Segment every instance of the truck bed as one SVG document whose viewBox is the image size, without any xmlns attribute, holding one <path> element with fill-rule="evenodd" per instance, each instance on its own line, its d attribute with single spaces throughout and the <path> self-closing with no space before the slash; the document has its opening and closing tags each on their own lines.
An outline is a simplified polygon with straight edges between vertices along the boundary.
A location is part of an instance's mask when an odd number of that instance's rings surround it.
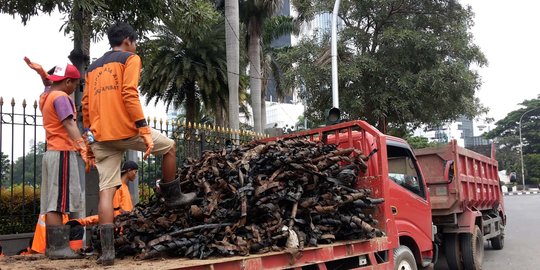
<svg viewBox="0 0 540 270">
<path fill-rule="evenodd" d="M 229 270 L 240 269 L 247 270 L 300 268 L 304 266 L 340 260 L 354 262 L 360 262 L 359 256 L 364 255 L 367 263 L 365 269 L 392 269 L 389 259 L 392 255 L 388 252 L 385 261 L 377 263 L 374 251 L 387 251 L 389 247 L 389 241 L 387 237 L 380 237 L 368 240 L 343 241 L 330 244 L 307 248 L 302 251 L 284 251 L 244 256 L 239 256 L 201 260 L 176 258 L 140 261 L 130 258 L 116 259 L 114 265 L 105 269 L 172 269 L 195 270 Z M 0 257 L 0 270 L 11 269 L 103 269 L 103 267 L 97 264 L 95 256 L 79 260 L 50 260 L 41 255 L 22 256 Z"/>
<path fill-rule="evenodd" d="M 498 164 L 494 157 L 488 157 L 464 148 L 457 145 L 456 141 L 451 141 L 448 145 L 440 147 L 420 149 L 416 150 L 415 153 L 421 166 L 429 188 L 432 209 L 434 216 L 455 214 L 463 212 L 467 208 L 471 209 L 484 210 L 494 209 L 500 204 L 502 204 L 502 196 L 498 176 Z"/>
</svg>

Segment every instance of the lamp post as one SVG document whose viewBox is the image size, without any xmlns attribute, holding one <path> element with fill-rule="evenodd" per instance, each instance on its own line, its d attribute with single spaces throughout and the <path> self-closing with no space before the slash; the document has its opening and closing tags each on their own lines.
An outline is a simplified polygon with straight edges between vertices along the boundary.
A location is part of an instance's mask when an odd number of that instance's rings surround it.
<svg viewBox="0 0 540 270">
<path fill-rule="evenodd" d="M 337 53 L 337 29 L 338 13 L 340 4 L 340 0 L 336 0 L 334 6 L 332 17 L 331 32 L 331 51 L 332 73 L 332 92 L 333 108 L 339 108 L 338 82 L 338 76 Z"/>
<path fill-rule="evenodd" d="M 534 108 L 527 111 L 522 114 L 519 120 L 519 131 L 520 149 L 521 165 L 521 169 L 522 179 L 523 189 L 525 189 L 524 167 L 523 154 L 522 132 L 521 130 L 522 126 L 522 118 L 528 113 L 537 109 L 540 109 L 540 107 L 536 107 L 538 108 Z"/>
</svg>

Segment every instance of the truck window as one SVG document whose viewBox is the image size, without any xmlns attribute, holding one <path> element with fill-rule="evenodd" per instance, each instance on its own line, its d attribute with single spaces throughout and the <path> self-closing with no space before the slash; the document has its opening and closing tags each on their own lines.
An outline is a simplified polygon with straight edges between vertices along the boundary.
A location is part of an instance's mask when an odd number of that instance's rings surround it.
<svg viewBox="0 0 540 270">
<path fill-rule="evenodd" d="M 388 146 L 388 162 L 389 178 L 396 183 L 401 186 L 413 193 L 423 198 L 426 198 L 424 187 L 422 180 L 415 161 L 412 154 L 409 149 L 398 147 L 392 146 Z"/>
</svg>

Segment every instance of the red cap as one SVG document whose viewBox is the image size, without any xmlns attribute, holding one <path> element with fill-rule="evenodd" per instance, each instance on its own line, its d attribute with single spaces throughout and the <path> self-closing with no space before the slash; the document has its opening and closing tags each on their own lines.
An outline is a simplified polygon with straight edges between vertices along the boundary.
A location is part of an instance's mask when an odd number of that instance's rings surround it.
<svg viewBox="0 0 540 270">
<path fill-rule="evenodd" d="M 62 65 L 57 65 L 54 70 L 53 74 L 48 76 L 48 79 L 54 82 L 62 81 L 63 80 L 67 78 L 78 79 L 80 78 L 80 74 L 77 68 L 74 66 L 70 64 L 66 64 Z"/>
</svg>

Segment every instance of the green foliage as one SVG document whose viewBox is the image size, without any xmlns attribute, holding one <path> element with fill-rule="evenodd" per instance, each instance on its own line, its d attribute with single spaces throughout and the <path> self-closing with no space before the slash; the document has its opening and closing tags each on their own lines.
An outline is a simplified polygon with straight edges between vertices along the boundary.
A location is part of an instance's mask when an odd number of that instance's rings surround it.
<svg viewBox="0 0 540 270">
<path fill-rule="evenodd" d="M 35 228 L 37 217 L 34 211 L 39 211 L 40 205 L 40 188 L 36 186 L 35 195 L 35 201 L 34 198 L 34 186 L 26 185 L 23 190 L 22 184 L 17 184 L 12 187 L 14 188 L 2 187 L 0 190 L 0 235 L 5 234 L 32 232 Z"/>
<path fill-rule="evenodd" d="M 154 189 L 155 185 L 152 185 L 148 183 L 140 183 L 139 186 L 139 202 L 141 203 L 145 203 L 149 202 L 151 198 L 155 195 L 155 191 Z"/>
<path fill-rule="evenodd" d="M 523 145 L 523 156 L 525 176 L 526 183 L 534 183 L 536 184 L 540 182 L 540 163 L 538 158 L 540 154 L 540 97 L 524 101 L 520 104 L 523 108 L 508 113 L 506 117 L 496 122 L 496 128 L 485 135 L 487 138 L 495 140 L 498 146 L 497 158 L 500 169 L 505 169 L 509 172 L 516 172 L 518 177 L 518 182 L 521 183 L 521 171 L 520 146 L 519 135 L 519 123 L 521 118 L 521 129 Z"/>
<path fill-rule="evenodd" d="M 353 119 L 364 119 L 373 124 L 386 120 L 389 124 L 414 128 L 422 124 L 434 124 L 455 119 L 461 115 L 474 116 L 485 110 L 473 95 L 480 85 L 480 77 L 470 66 L 484 66 L 487 60 L 474 42 L 469 30 L 472 25 L 473 14 L 469 7 L 464 7 L 457 1 L 408 0 L 399 2 L 383 0 L 367 1 L 343 1 L 339 15 L 342 21 L 338 44 L 339 68 L 340 108 Z M 288 86 L 301 88 L 300 95 L 307 107 L 307 115 L 317 123 L 324 119 L 324 110 L 331 107 L 331 72 L 329 38 L 325 35 L 304 39 L 300 44 L 281 55 L 282 60 L 289 63 L 284 77 Z M 315 14 L 332 11 L 334 0 L 298 1 L 292 1 L 302 18 L 312 18 Z"/>
<path fill-rule="evenodd" d="M 3 186 L 7 184 L 10 176 L 10 161 L 7 155 L 6 155 L 2 152 L 0 152 L 0 156 L 1 160 L 0 159 L 1 164 L 0 171 L 0 184 Z"/>
<path fill-rule="evenodd" d="M 540 154 L 528 154 L 524 156 L 524 165 L 527 169 L 526 174 L 527 178 L 527 182 L 531 184 L 536 184 L 536 185 L 540 184 Z"/>
<path fill-rule="evenodd" d="M 436 147 L 442 145 L 441 143 L 435 142 L 429 142 L 428 138 L 420 136 L 413 136 L 406 138 L 406 139 L 410 146 L 414 149 L 418 149 L 432 147 Z"/>
<path fill-rule="evenodd" d="M 147 96 L 147 104 L 152 98 L 156 98 L 154 102 L 164 101 L 168 108 L 171 104 L 175 109 L 184 106 L 186 113 L 186 121 L 195 122 L 201 101 L 208 108 L 213 110 L 213 115 L 218 115 L 226 104 L 228 90 L 227 85 L 224 33 L 223 18 L 206 0 L 192 1 L 190 5 L 180 6 L 172 10 L 171 14 L 163 17 L 163 25 L 157 27 L 155 38 L 146 41 L 141 44 L 141 51 L 145 63 L 141 77 L 141 92 Z"/>
<path fill-rule="evenodd" d="M 43 155 L 45 152 L 45 142 L 37 142 L 35 149 L 33 145 L 29 153 L 27 153 L 24 157 L 20 157 L 14 162 L 13 173 L 13 183 L 18 184 L 22 183 L 23 179 L 27 185 L 36 183 L 37 184 L 41 183 L 42 160 Z M 34 164 L 35 166 L 35 174 L 34 171 Z M 24 161 L 24 168 L 23 165 L 23 159 Z"/>
</svg>

